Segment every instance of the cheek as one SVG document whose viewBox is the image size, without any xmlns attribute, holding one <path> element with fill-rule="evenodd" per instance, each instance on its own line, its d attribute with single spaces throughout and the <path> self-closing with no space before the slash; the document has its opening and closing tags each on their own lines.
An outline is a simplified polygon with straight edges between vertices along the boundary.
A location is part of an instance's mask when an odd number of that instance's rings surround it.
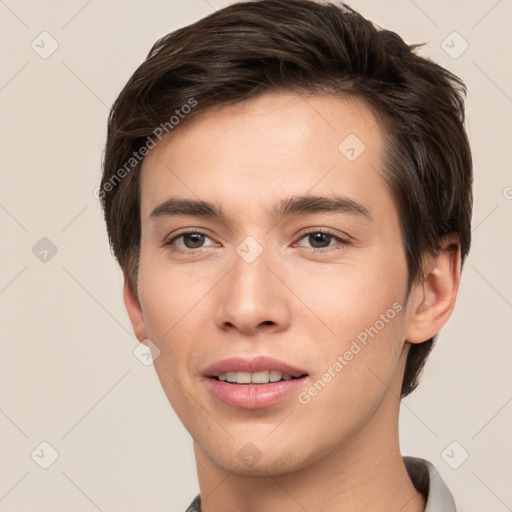
<svg viewBox="0 0 512 512">
<path fill-rule="evenodd" d="M 307 294 L 308 305 L 317 313 L 322 322 L 315 321 L 317 329 L 313 331 L 311 322 L 303 321 L 302 326 L 309 339 L 316 343 L 311 355 L 317 369 L 312 387 L 305 394 L 301 403 L 308 402 L 321 422 L 335 420 L 332 432 L 334 436 L 342 424 L 366 420 L 376 410 L 394 379 L 402 353 L 405 327 L 405 304 L 407 280 L 407 266 L 401 246 L 397 245 L 396 251 L 368 253 L 363 263 L 359 259 L 357 264 L 331 267 L 328 275 L 319 268 L 317 274 L 311 274 L 308 280 L 309 286 L 299 287 L 298 294 Z M 350 410 L 350 419 L 346 414 Z"/>
<path fill-rule="evenodd" d="M 196 401 L 190 401 L 189 394 L 183 390 L 191 390 L 190 379 L 192 368 L 197 367 L 196 359 L 198 350 L 198 317 L 200 313 L 201 297 L 204 297 L 204 292 L 196 281 L 185 276 L 183 272 L 177 272 L 154 265 L 145 265 L 145 260 L 141 258 L 139 278 L 139 295 L 142 305 L 143 315 L 148 337 L 160 350 L 159 356 L 154 360 L 154 367 L 163 389 L 170 403 L 181 420 L 194 421 L 202 412 L 195 409 Z"/>
<path fill-rule="evenodd" d="M 326 344 L 318 340 L 316 353 L 321 353 L 321 360 L 316 367 L 318 371 L 312 378 L 311 386 L 305 389 L 298 399 L 302 405 L 295 417 L 295 421 L 311 428 L 314 424 L 322 427 L 323 443 L 327 449 L 340 438 L 340 433 L 348 437 L 362 429 L 378 411 L 390 389 L 392 398 L 400 395 L 395 383 L 403 346 L 403 335 L 405 328 L 404 306 L 399 302 L 390 302 L 392 298 L 383 296 L 370 305 L 366 301 L 363 309 L 355 307 L 340 313 L 340 318 L 334 327 L 338 335 L 333 342 Z"/>
<path fill-rule="evenodd" d="M 304 304 L 302 314 L 316 313 L 314 325 L 323 331 L 326 336 L 325 340 L 338 349 L 376 323 L 379 331 L 383 330 L 390 331 L 391 327 L 397 328 L 403 320 L 396 315 L 406 308 L 403 302 L 406 296 L 407 276 L 407 265 L 400 245 L 395 252 L 390 254 L 382 250 L 369 250 L 354 257 L 335 265 L 310 265 L 306 268 L 297 269 L 287 273 L 287 281 L 294 284 L 294 291 Z M 304 323 L 303 327 L 307 329 L 307 323 L 299 317 L 298 321 Z M 385 330 L 381 327 L 385 321 Z"/>
<path fill-rule="evenodd" d="M 169 339 L 173 337 L 174 333 L 190 320 L 204 295 L 206 285 L 203 280 L 199 279 L 197 274 L 191 266 L 173 266 L 166 259 L 165 252 L 147 249 L 143 246 L 141 250 L 138 287 L 139 295 L 143 308 L 144 318 L 148 333 L 161 338 Z"/>
<path fill-rule="evenodd" d="M 204 295 L 204 291 L 196 280 L 188 277 L 185 272 L 175 270 L 152 260 L 149 255 L 142 254 L 139 267 L 139 275 L 138 290 L 148 337 L 157 345 L 161 353 L 155 364 L 156 369 L 165 368 L 174 375 L 186 368 L 190 360 L 190 354 L 194 348 L 187 337 L 193 328 L 201 299 Z"/>
</svg>

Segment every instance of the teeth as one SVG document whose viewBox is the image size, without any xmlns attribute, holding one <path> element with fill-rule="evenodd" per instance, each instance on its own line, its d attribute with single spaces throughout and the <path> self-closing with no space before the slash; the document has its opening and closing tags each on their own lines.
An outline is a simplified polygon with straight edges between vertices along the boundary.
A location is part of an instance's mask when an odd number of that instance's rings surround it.
<svg viewBox="0 0 512 512">
<path fill-rule="evenodd" d="M 271 370 L 270 372 L 269 379 L 270 377 L 270 382 L 275 382 L 281 380 L 283 374 L 280 372 L 275 370 Z"/>
<path fill-rule="evenodd" d="M 251 374 L 248 372 L 237 372 L 236 375 L 236 382 L 239 383 L 244 384 L 251 383 Z"/>
<path fill-rule="evenodd" d="M 274 370 L 266 370 L 252 373 L 248 372 L 228 372 L 219 374 L 217 378 L 221 381 L 226 381 L 230 383 L 243 384 L 266 384 L 270 382 L 277 382 L 281 380 L 288 381 L 294 378 L 290 375 Z"/>
<path fill-rule="evenodd" d="M 251 374 L 251 382 L 254 383 L 258 384 L 267 383 L 269 382 L 269 372 L 270 371 L 266 370 L 264 371 L 256 372 Z"/>
</svg>

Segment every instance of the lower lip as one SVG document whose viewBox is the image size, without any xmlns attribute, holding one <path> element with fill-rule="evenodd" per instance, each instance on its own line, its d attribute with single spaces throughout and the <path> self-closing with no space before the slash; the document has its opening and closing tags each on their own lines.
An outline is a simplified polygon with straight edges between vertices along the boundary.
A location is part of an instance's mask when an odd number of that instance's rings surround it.
<svg viewBox="0 0 512 512">
<path fill-rule="evenodd" d="M 270 407 L 280 402 L 292 393 L 296 392 L 304 384 L 305 376 L 287 381 L 282 381 L 264 384 L 231 384 L 211 378 L 207 378 L 207 384 L 211 392 L 222 402 L 230 406 L 243 409 L 254 410 Z"/>
</svg>

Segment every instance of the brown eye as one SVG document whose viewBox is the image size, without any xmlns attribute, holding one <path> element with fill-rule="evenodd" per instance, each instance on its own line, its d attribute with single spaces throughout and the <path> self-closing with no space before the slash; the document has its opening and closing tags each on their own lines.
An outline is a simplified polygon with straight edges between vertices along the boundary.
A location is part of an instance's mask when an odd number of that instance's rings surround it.
<svg viewBox="0 0 512 512">
<path fill-rule="evenodd" d="M 322 232 L 318 232 L 308 235 L 308 240 L 312 247 L 317 248 L 321 248 L 329 246 L 333 236 Z"/>
<path fill-rule="evenodd" d="M 202 246 L 204 242 L 205 236 L 199 233 L 188 233 L 183 235 L 182 234 L 183 240 L 183 242 L 186 247 L 191 249 L 200 247 Z"/>
<path fill-rule="evenodd" d="M 183 232 L 177 235 L 165 244 L 172 249 L 174 249 L 177 251 L 184 251 L 203 248 L 215 245 L 212 239 L 203 233 L 192 231 L 187 232 Z M 205 244 L 209 239 L 210 243 L 206 245 Z"/>
<path fill-rule="evenodd" d="M 349 243 L 348 241 L 328 232 L 320 231 L 312 231 L 302 235 L 297 246 L 315 249 L 322 249 L 337 245 L 344 245 Z"/>
</svg>

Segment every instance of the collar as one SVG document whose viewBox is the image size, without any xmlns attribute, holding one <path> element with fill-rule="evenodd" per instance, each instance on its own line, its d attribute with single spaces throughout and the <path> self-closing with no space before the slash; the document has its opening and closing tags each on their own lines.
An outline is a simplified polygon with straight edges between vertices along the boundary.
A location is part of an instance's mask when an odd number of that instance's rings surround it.
<svg viewBox="0 0 512 512">
<path fill-rule="evenodd" d="M 456 507 L 453 497 L 445 483 L 436 469 L 431 463 L 424 459 L 405 456 L 403 461 L 410 478 L 418 492 L 422 493 L 426 500 L 426 507 L 424 512 L 456 512 Z"/>
</svg>

